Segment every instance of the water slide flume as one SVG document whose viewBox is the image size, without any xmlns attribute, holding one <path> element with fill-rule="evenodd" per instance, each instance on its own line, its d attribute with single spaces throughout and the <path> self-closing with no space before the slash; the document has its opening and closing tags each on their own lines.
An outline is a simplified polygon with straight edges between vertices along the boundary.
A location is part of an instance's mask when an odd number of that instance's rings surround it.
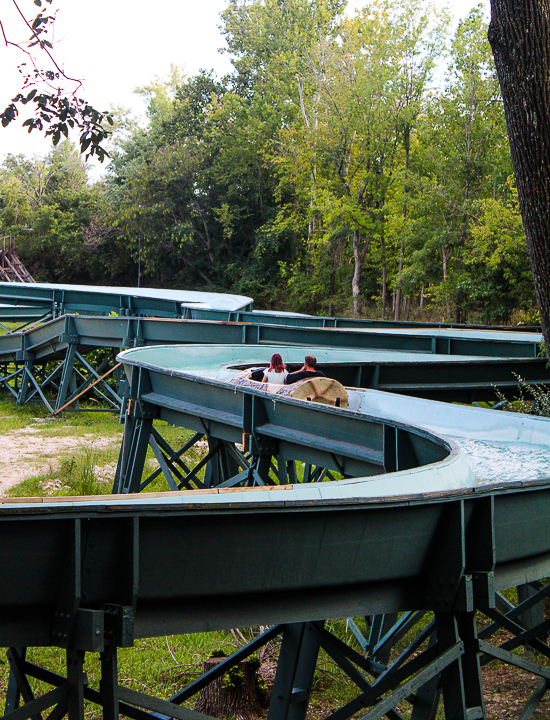
<svg viewBox="0 0 550 720">
<path fill-rule="evenodd" d="M 17 498 L 0 500 L 0 645 L 10 646 L 12 671 L 4 718 L 27 720 L 52 707 L 47 717 L 83 720 L 85 698 L 102 706 L 105 718 L 177 717 L 186 720 L 205 720 L 182 704 L 213 678 L 207 675 L 183 689 L 168 703 L 120 685 L 116 674 L 116 648 L 131 646 L 133 639 L 281 622 L 217 668 L 225 672 L 279 634 L 282 642 L 269 719 L 304 720 L 320 646 L 356 681 L 358 696 L 330 716 L 345 720 L 368 707 L 365 718 L 400 717 L 405 698 L 433 716 L 442 688 L 447 718 L 484 718 L 480 664 L 497 657 L 543 678 L 528 706 L 533 709 L 547 687 L 547 669 L 509 651 L 529 642 L 549 656 L 546 622 L 524 634 L 524 618 L 550 591 L 537 581 L 550 575 L 550 480 L 500 482 L 478 487 L 458 441 L 516 442 L 548 448 L 548 420 L 418 400 L 368 389 L 381 378 L 383 362 L 396 374 L 404 371 L 403 353 L 387 351 L 411 349 L 409 366 L 422 366 L 406 383 L 415 393 L 430 380 L 432 393 L 441 382 L 440 367 L 446 365 L 444 380 L 471 389 L 487 384 L 508 361 L 515 368 L 536 366 L 537 338 L 489 337 L 466 331 L 463 339 L 448 333 L 393 334 L 297 326 L 305 319 L 280 315 L 270 325 L 184 320 L 195 313 L 205 319 L 238 320 L 241 314 L 188 307 L 173 299 L 83 289 L 43 288 L 35 307 L 46 299 L 53 317 L 64 310 L 77 313 L 0 341 L 0 359 L 6 367 L 23 362 L 30 381 L 45 363 L 64 355 L 63 378 L 72 372 L 71 353 L 97 347 L 118 348 L 145 345 L 119 354 L 129 377 L 126 422 L 115 495 L 80 498 Z M 300 367 L 305 353 L 312 353 L 349 387 L 349 410 L 273 395 L 261 387 L 236 387 L 230 379 L 244 367 L 266 363 L 274 350 L 282 351 L 286 361 Z M 152 426 L 157 417 L 207 436 L 209 464 L 201 489 L 159 493 L 140 493 L 147 449 L 152 446 L 168 480 L 174 454 Z M 329 633 L 324 618 L 374 616 L 369 639 L 356 632 L 365 652 L 360 652 Z M 66 677 L 25 660 L 25 647 L 52 646 L 67 649 Z M 86 652 L 101 653 L 101 682 L 97 690 L 82 671 Z M 496 591 L 522 583 L 530 605 L 513 609 Z M 297 460 L 323 471 L 304 484 L 295 475 Z M 397 660 L 388 651 L 416 627 L 417 636 Z M 54 688 L 34 700 L 28 691 L 33 677 Z M 488 642 L 490 628 L 507 630 L 505 645 Z M 245 435 L 253 452 L 250 463 L 236 448 Z M 476 630 L 477 611 L 489 618 L 481 641 Z M 15 287 L 11 296 L 17 303 L 31 300 L 27 290 Z M 312 337 L 328 338 L 332 348 L 315 347 Z M 490 362 L 467 357 L 476 347 Z M 84 317 L 99 312 L 115 312 L 119 317 Z M 168 320 L 148 319 L 155 311 Z M 17 707 L 20 692 L 26 705 Z"/>
<path fill-rule="evenodd" d="M 241 365 L 256 365 L 276 351 L 276 347 L 196 346 L 142 348 L 123 352 L 117 357 L 127 370 L 131 386 L 135 388 L 142 414 L 152 413 L 163 419 L 199 432 L 208 425 L 208 436 L 229 443 L 241 443 L 244 434 L 253 437 L 252 453 L 274 460 L 279 468 L 289 461 L 304 461 L 343 475 L 345 479 L 311 483 L 292 483 L 283 475 L 274 487 L 291 484 L 284 501 L 298 500 L 368 498 L 450 491 L 473 487 L 472 473 L 462 453 L 452 441 L 439 438 L 424 429 L 369 414 L 273 395 L 265 384 L 255 383 L 242 387 L 231 383 Z M 268 484 L 259 494 L 249 487 L 242 492 L 242 499 L 270 501 L 281 496 L 269 491 L 269 469 L 263 475 L 245 478 L 243 472 L 223 481 L 223 486 Z M 319 362 L 359 360 L 367 354 L 354 351 L 348 353 L 321 348 L 312 348 Z M 186 495 L 181 502 L 221 502 L 224 498 L 214 490 L 210 495 L 206 492 L 196 499 Z M 284 348 L 285 362 L 296 363 L 303 361 L 303 348 Z M 119 487 L 130 490 L 136 487 L 128 477 Z"/>
<path fill-rule="evenodd" d="M 0 295 L 4 303 L 19 306 L 38 307 L 58 315 L 68 312 L 96 313 L 101 312 L 112 312 L 124 315 L 183 316 L 187 309 L 213 310 L 227 312 L 250 311 L 254 302 L 251 298 L 237 295 L 184 290 L 171 290 L 152 288 L 94 286 L 86 285 L 41 283 L 14 283 L 0 282 Z M 9 314 L 6 308 L 4 314 Z"/>
</svg>

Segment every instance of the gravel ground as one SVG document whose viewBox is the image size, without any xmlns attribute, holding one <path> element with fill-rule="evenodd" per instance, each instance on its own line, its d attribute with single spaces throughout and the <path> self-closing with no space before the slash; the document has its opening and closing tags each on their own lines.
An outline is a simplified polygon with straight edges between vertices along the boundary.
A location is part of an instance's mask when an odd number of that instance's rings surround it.
<svg viewBox="0 0 550 720">
<path fill-rule="evenodd" d="M 46 426 L 37 426 L 32 425 L 21 429 L 8 432 L 0 435 L 0 495 L 4 494 L 9 488 L 22 481 L 56 466 L 60 457 L 69 452 L 79 448 L 96 449 L 100 450 L 105 449 L 114 443 L 119 443 L 121 439 L 117 436 L 99 436 L 92 434 L 73 436 L 46 436 L 42 433 Z"/>
</svg>

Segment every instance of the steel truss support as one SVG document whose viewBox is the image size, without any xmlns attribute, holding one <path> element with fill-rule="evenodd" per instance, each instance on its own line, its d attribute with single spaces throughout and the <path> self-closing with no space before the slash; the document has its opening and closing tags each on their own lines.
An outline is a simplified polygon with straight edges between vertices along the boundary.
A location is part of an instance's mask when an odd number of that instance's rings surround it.
<svg viewBox="0 0 550 720">
<path fill-rule="evenodd" d="M 324 468 L 309 464 L 304 464 L 303 479 L 299 479 L 296 462 L 269 453 L 256 454 L 244 453 L 236 444 L 210 436 L 207 428 L 202 432 L 196 432 L 180 449 L 174 449 L 153 425 L 151 418 L 134 416 L 135 404 L 131 402 L 130 411 L 125 414 L 125 432 L 119 459 L 113 493 L 140 492 L 148 488 L 154 480 L 163 476 L 170 491 L 200 489 L 217 487 L 224 488 L 295 484 L 300 481 L 310 483 L 335 478 L 332 474 Z M 209 450 L 193 467 L 187 453 L 206 439 Z M 143 478 L 148 444 L 151 448 L 159 466 L 155 471 Z M 201 470 L 205 474 L 201 480 Z"/>
<path fill-rule="evenodd" d="M 0 365 L 0 386 L 4 389 L 11 393 L 12 396 L 17 400 L 21 377 L 24 371 L 23 367 L 18 366 L 18 364 L 5 364 Z"/>
<path fill-rule="evenodd" d="M 92 611 L 80 625 L 80 647 L 67 647 L 67 672 L 65 677 L 28 662 L 25 648 L 12 648 L 7 652 L 11 670 L 6 699 L 5 720 L 39 720 L 46 709 L 48 720 L 61 719 L 67 712 L 70 720 L 82 720 L 85 700 L 101 705 L 106 720 L 114 720 L 120 715 L 138 720 L 177 718 L 184 720 L 207 720 L 204 716 L 181 705 L 279 635 L 281 640 L 276 676 L 267 720 L 303 720 L 306 715 L 320 649 L 336 664 L 358 689 L 357 697 L 328 716 L 327 720 L 344 720 L 361 711 L 361 720 L 403 720 L 406 705 L 412 720 L 435 720 L 441 693 L 446 720 L 483 720 L 486 716 L 481 679 L 481 667 L 494 660 L 511 664 L 538 677 L 540 681 L 519 716 L 524 720 L 531 719 L 550 685 L 550 669 L 513 651 L 520 647 L 528 647 L 550 659 L 550 647 L 544 640 L 550 628 L 550 619 L 526 630 L 523 619 L 528 611 L 538 607 L 550 593 L 550 586 L 536 583 L 533 594 L 515 607 L 497 594 L 496 603 L 501 609 L 480 603 L 477 610 L 437 611 L 426 619 L 423 612 L 402 613 L 385 632 L 368 654 L 349 645 L 328 629 L 323 621 L 284 624 L 272 627 L 167 701 L 119 686 L 117 668 L 117 645 L 108 643 L 115 637 L 124 645 L 131 644 L 133 631 L 127 618 L 124 632 L 117 624 L 122 616 L 120 610 Z M 99 689 L 89 687 L 84 668 L 85 648 L 100 653 L 101 679 Z M 39 698 L 34 696 L 29 679 L 34 678 L 54 687 Z M 499 645 L 488 642 L 501 628 L 513 636 Z M 478 633 L 475 617 L 481 613 L 492 621 Z M 388 621 L 388 615 L 375 617 L 370 627 L 383 627 Z M 105 636 L 86 635 L 82 630 L 100 628 Z M 383 653 L 388 662 L 380 662 Z"/>
<path fill-rule="evenodd" d="M 127 391 L 124 435 L 113 488 L 113 493 L 131 493 L 143 491 L 162 475 L 170 491 L 188 490 L 218 487 L 223 488 L 294 484 L 299 481 L 296 463 L 277 454 L 276 444 L 263 437 L 257 436 L 254 431 L 254 409 L 243 427 L 243 450 L 234 443 L 211 434 L 209 422 L 197 417 L 201 427 L 180 449 L 174 449 L 153 425 L 153 421 L 157 414 L 156 408 L 137 399 L 148 389 L 141 386 L 148 381 L 141 372 L 134 372 L 132 376 L 131 384 Z M 320 482 L 327 478 L 334 479 L 334 475 L 324 468 L 305 463 L 302 482 Z M 205 439 L 208 444 L 208 452 L 193 466 L 187 454 L 198 443 Z M 159 465 L 155 471 L 144 477 L 145 463 L 149 445 Z"/>
<path fill-rule="evenodd" d="M 106 411 L 119 412 L 123 401 L 121 396 L 124 391 L 124 378 L 115 366 L 116 392 L 105 380 L 104 372 L 109 365 L 114 365 L 115 349 L 95 368 L 78 352 L 76 343 L 70 343 L 66 349 L 64 359 L 60 362 L 52 362 L 47 365 L 36 362 L 31 352 L 26 352 L 23 363 L 4 363 L 0 368 L 0 387 L 9 392 L 14 398 L 18 407 L 25 405 L 38 397 L 52 415 L 56 414 L 71 404 L 77 405 L 78 398 L 87 391 L 93 391 L 106 407 Z"/>
<path fill-rule="evenodd" d="M 300 623 L 287 625 L 284 630 L 270 706 L 267 720 L 304 720 L 307 712 L 320 645 L 318 631 L 323 628 L 324 622 L 315 623 Z"/>
<path fill-rule="evenodd" d="M 49 310 L 45 313 L 37 316 L 25 321 L 25 322 L 12 329 L 9 328 L 0 321 L 0 329 L 4 330 L 6 334 L 13 335 L 22 332 L 30 326 L 34 327 L 53 318 L 54 316 L 52 311 Z M 6 319 L 5 322 L 10 322 L 10 320 Z"/>
<path fill-rule="evenodd" d="M 86 651 L 71 647 L 66 650 L 66 677 L 50 671 L 26 660 L 26 649 L 11 648 L 8 652 L 11 671 L 8 694 L 3 717 L 7 720 L 41 720 L 43 710 L 49 710 L 48 720 L 61 720 L 67 713 L 70 720 L 84 720 L 84 700 L 102 706 L 104 720 L 118 720 L 120 715 L 137 720 L 155 720 L 159 718 L 175 718 L 179 720 L 213 720 L 207 715 L 182 707 L 183 703 L 198 693 L 210 683 L 223 675 L 286 630 L 288 626 L 281 625 L 270 628 L 168 701 L 126 688 L 118 683 L 117 656 L 117 646 L 105 643 L 100 651 L 101 673 L 99 689 L 90 688 L 85 671 Z M 33 696 L 29 679 L 35 679 L 52 686 L 52 690 L 39 697 Z M 316 662 L 309 662 L 311 678 Z"/>
<path fill-rule="evenodd" d="M 131 370 L 131 379 L 125 387 L 125 431 L 113 489 L 115 493 L 135 493 L 150 487 L 151 483 L 162 475 L 171 491 L 211 488 L 228 488 L 295 484 L 299 482 L 309 483 L 349 476 L 344 468 L 345 458 L 339 454 L 339 443 L 323 455 L 334 465 L 332 472 L 318 464 L 307 461 L 299 471 L 295 457 L 287 457 L 279 450 L 279 441 L 261 430 L 268 422 L 263 403 L 265 399 L 246 394 L 241 397 L 243 405 L 238 427 L 224 426 L 224 418 L 229 416 L 223 411 L 175 400 L 176 410 L 163 414 L 158 405 L 148 401 L 151 393 L 150 374 L 143 368 L 135 367 Z M 179 449 L 172 447 L 151 422 L 158 418 L 194 431 L 192 438 Z M 198 462 L 190 460 L 185 454 L 204 438 L 208 442 L 208 451 Z M 160 468 L 148 475 L 144 475 L 147 445 L 151 448 Z M 293 439 L 293 431 L 284 435 L 284 441 Z M 189 405 L 190 412 L 178 412 Z M 386 453 L 391 456 L 395 449 L 395 436 L 393 450 Z M 374 459 L 377 469 L 380 462 Z"/>
</svg>

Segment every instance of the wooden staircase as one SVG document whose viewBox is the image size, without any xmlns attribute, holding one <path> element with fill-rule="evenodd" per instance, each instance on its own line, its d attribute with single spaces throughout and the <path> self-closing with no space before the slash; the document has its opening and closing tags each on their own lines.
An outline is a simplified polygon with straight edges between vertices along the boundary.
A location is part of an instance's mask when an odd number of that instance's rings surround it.
<svg viewBox="0 0 550 720">
<path fill-rule="evenodd" d="M 20 260 L 17 254 L 13 238 L 5 236 L 2 240 L 2 247 L 0 251 L 0 282 L 16 282 L 35 283 L 34 279 Z"/>
</svg>

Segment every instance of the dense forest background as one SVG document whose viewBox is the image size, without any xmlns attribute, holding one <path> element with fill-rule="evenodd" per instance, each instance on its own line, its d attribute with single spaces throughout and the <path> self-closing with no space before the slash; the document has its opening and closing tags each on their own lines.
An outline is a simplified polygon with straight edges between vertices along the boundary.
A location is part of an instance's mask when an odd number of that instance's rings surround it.
<svg viewBox="0 0 550 720">
<path fill-rule="evenodd" d="M 23 260 L 37 280 L 232 291 L 254 297 L 256 306 L 322 314 L 487 323 L 534 323 L 536 313 L 534 292 L 518 206 L 502 106 L 482 6 L 474 7 L 451 36 L 448 16 L 423 0 L 381 0 L 368 3 L 359 13 L 346 14 L 344 0 L 229 0 L 220 21 L 235 70 L 222 80 L 207 71 L 190 78 L 174 66 L 169 77 L 137 89 L 149 103 L 145 127 L 118 108 L 106 176 L 98 183 L 89 181 L 86 165 L 69 141 L 59 143 L 46 158 L 8 156 L 0 170 L 0 236 L 13 235 Z"/>
</svg>

